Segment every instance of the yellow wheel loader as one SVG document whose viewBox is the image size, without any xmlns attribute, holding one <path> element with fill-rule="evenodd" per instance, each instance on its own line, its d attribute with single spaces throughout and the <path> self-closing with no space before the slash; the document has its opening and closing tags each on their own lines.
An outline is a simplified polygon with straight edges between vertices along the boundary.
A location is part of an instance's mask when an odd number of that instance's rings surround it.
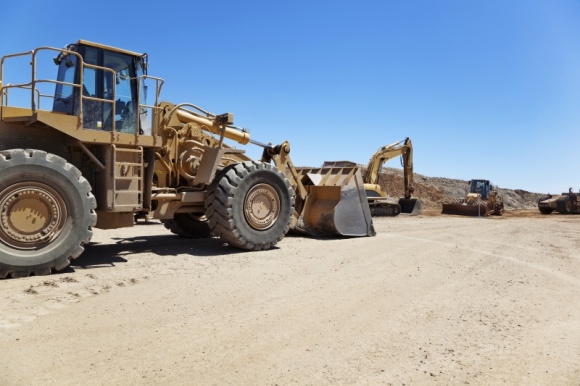
<svg viewBox="0 0 580 386">
<path fill-rule="evenodd" d="M 502 198 L 496 188 L 487 180 L 479 179 L 469 180 L 469 191 L 464 199 L 451 202 L 446 202 L 442 204 L 442 214 L 448 214 L 474 216 L 502 215 L 504 212 L 504 206 Z"/>
<path fill-rule="evenodd" d="M 147 55 L 81 40 L 62 49 L 45 47 L 2 57 L 0 64 L 0 278 L 48 274 L 54 269 L 61 270 L 81 254 L 92 236 L 92 227 L 107 229 L 133 226 L 136 218 L 157 218 L 173 233 L 190 238 L 219 237 L 233 247 L 249 250 L 271 249 L 291 229 L 314 236 L 375 236 L 360 171 L 356 167 L 344 169 L 326 168 L 306 174 L 299 173 L 289 160 L 290 146 L 287 142 L 277 146 L 266 145 L 251 139 L 247 131 L 233 125 L 233 114 L 216 115 L 190 103 L 175 104 L 159 100 L 163 79 L 147 75 Z M 263 146 L 263 158 L 254 161 L 225 141 Z M 23 83 L 12 81 L 10 71 L 15 63 L 25 62 L 32 77 Z M 46 77 L 45 67 L 57 65 L 57 77 Z"/>
</svg>

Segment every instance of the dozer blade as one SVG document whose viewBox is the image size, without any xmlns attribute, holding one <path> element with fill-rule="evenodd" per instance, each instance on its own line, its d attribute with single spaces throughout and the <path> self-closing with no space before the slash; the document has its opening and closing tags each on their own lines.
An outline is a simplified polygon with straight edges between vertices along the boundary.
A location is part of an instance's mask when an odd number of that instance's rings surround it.
<svg viewBox="0 0 580 386">
<path fill-rule="evenodd" d="M 326 168 L 304 168 L 298 169 L 299 176 L 308 192 L 294 230 L 313 236 L 345 236 L 349 237 L 376 236 L 360 170 L 356 167 L 328 167 Z"/>
<path fill-rule="evenodd" d="M 400 198 L 398 203 L 401 209 L 401 213 L 405 213 L 413 215 L 416 215 L 421 214 L 422 208 L 422 204 L 420 200 L 416 198 L 410 198 L 408 199 L 404 198 Z"/>
<path fill-rule="evenodd" d="M 487 215 L 487 209 L 488 211 L 487 205 L 483 204 L 472 205 L 462 204 L 442 204 L 442 214 L 448 214 L 470 216 L 479 216 L 483 217 Z"/>
</svg>

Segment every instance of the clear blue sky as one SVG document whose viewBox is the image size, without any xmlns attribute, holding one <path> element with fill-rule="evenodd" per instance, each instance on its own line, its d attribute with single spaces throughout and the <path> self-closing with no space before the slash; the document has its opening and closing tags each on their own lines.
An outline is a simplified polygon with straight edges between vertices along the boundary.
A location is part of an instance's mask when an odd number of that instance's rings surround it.
<svg viewBox="0 0 580 386">
<path fill-rule="evenodd" d="M 176 103 L 191 102 L 215 113 L 234 112 L 236 124 L 250 129 L 254 140 L 276 143 L 289 140 L 295 165 L 319 166 L 323 161 L 345 159 L 365 164 L 378 147 L 410 137 L 415 148 L 415 171 L 424 175 L 465 179 L 485 177 L 501 187 L 551 193 L 580 188 L 580 0 L 492 0 L 272 1 L 43 1 L 4 1 L 0 6 L 0 55 L 30 50 L 39 46 L 59 47 L 83 39 L 149 54 L 149 74 L 166 79 L 161 98 Z M 258 157 L 261 149 L 249 145 L 249 156 Z M 393 160 L 386 166 L 399 166 L 398 160 Z"/>
</svg>

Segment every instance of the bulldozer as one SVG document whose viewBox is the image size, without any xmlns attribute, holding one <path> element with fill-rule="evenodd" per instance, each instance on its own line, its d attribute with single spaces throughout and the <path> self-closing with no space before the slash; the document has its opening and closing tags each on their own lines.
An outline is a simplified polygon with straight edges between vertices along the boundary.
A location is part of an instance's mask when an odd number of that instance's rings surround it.
<svg viewBox="0 0 580 386">
<path fill-rule="evenodd" d="M 384 216 L 396 216 L 401 213 L 414 214 L 420 214 L 422 207 L 421 201 L 413 196 L 414 189 L 413 184 L 413 149 L 411 140 L 407 137 L 406 139 L 380 148 L 374 153 L 365 169 L 363 174 L 364 188 L 367 197 L 370 210 L 373 217 Z M 404 197 L 399 198 L 397 203 L 388 201 L 388 194 L 381 187 L 379 183 L 379 179 L 382 167 L 385 163 L 396 156 L 400 156 L 403 169 L 404 181 Z M 323 167 L 354 167 L 358 165 L 350 161 L 325 161 Z"/>
<path fill-rule="evenodd" d="M 562 214 L 576 214 L 580 213 L 580 190 L 578 193 L 574 193 L 570 187 L 569 191 L 558 195 L 553 195 L 549 194 L 545 197 L 538 201 L 538 205 L 539 211 L 543 214 L 551 214 L 555 210 Z"/>
<path fill-rule="evenodd" d="M 442 204 L 442 214 L 448 214 L 474 216 L 502 215 L 504 212 L 504 207 L 503 200 L 496 187 L 491 184 L 489 180 L 481 179 L 468 180 L 469 190 L 465 198 L 452 202 L 447 202 Z"/>
<path fill-rule="evenodd" d="M 234 125 L 233 113 L 214 114 L 191 103 L 176 104 L 159 100 L 164 79 L 148 75 L 148 55 L 83 40 L 62 48 L 42 47 L 30 51 L 2 56 L 0 64 L 0 278 L 50 274 L 54 270 L 61 270 L 82 253 L 93 235 L 93 228 L 112 229 L 134 226 L 136 218 L 158 219 L 171 233 L 190 238 L 218 237 L 232 247 L 254 251 L 272 248 L 291 230 L 315 237 L 358 237 L 375 235 L 359 168 L 324 168 L 315 172 L 299 172 L 290 159 L 290 145 L 287 141 L 275 146 L 251 139 L 248 130 Z M 7 68 L 22 59 L 29 67 L 30 80 L 11 82 Z M 263 148 L 261 160 L 253 160 L 231 142 L 243 145 L 251 144 Z M 56 66 L 56 76 L 44 76 L 47 66 Z"/>
</svg>

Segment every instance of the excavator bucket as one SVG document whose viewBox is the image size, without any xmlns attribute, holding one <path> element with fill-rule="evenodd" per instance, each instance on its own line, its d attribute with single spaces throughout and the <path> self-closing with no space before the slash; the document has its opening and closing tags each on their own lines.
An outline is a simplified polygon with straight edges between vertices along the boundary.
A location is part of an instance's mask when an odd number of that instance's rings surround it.
<svg viewBox="0 0 580 386">
<path fill-rule="evenodd" d="M 301 209 L 298 220 L 294 225 L 293 230 L 313 236 L 345 236 L 349 237 L 374 236 L 375 232 L 361 174 L 357 167 L 327 167 L 325 168 L 297 168 L 298 177 L 307 190 L 307 194 Z"/>
<path fill-rule="evenodd" d="M 488 208 L 485 203 L 475 204 L 471 205 L 463 203 L 443 203 L 442 206 L 442 214 L 464 215 L 467 216 L 476 216 L 485 217 L 488 213 Z"/>
<path fill-rule="evenodd" d="M 422 204 L 420 200 L 416 198 L 410 198 L 408 199 L 404 198 L 400 198 L 398 203 L 401 209 L 401 213 L 405 213 L 413 215 L 417 215 L 421 213 L 422 209 Z"/>
</svg>

